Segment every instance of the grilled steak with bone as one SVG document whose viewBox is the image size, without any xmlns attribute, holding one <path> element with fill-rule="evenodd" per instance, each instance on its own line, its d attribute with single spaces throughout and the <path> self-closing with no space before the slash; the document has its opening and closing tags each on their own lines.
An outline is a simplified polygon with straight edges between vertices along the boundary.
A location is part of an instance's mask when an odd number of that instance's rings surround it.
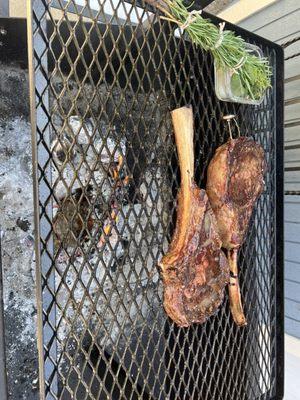
<svg viewBox="0 0 300 400">
<path fill-rule="evenodd" d="M 229 280 L 229 269 L 227 260 L 221 249 L 221 241 L 217 229 L 216 220 L 205 191 L 198 188 L 194 180 L 193 123 L 193 113 L 191 108 L 183 107 L 175 110 L 171 113 L 174 129 L 181 174 L 181 186 L 178 197 L 177 219 L 175 232 L 167 254 L 162 258 L 160 265 L 164 286 L 164 308 L 168 315 L 178 326 L 186 327 L 194 323 L 202 323 L 216 312 L 222 301 L 225 287 Z"/>
<path fill-rule="evenodd" d="M 244 315 L 241 299 L 238 277 L 237 262 L 237 255 L 238 249 L 243 243 L 255 202 L 263 190 L 265 165 L 264 152 L 261 146 L 250 138 L 246 137 L 241 137 L 236 139 L 231 139 L 226 143 L 218 148 L 208 167 L 207 184 L 207 193 L 216 218 L 222 242 L 222 246 L 228 250 L 228 257 L 230 269 L 230 279 L 229 292 L 230 306 L 233 318 L 237 325 L 241 326 L 246 324 L 246 319 Z"/>
</svg>

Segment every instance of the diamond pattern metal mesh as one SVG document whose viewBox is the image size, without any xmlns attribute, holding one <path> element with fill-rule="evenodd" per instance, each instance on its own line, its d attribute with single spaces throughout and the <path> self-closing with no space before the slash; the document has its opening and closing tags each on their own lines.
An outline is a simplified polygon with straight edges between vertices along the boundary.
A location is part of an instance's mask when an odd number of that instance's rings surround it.
<svg viewBox="0 0 300 400">
<path fill-rule="evenodd" d="M 52 399 L 223 399 L 275 399 L 278 374 L 278 350 L 276 338 L 280 333 L 277 293 L 276 222 L 276 102 L 283 100 L 276 97 L 276 50 L 269 44 L 257 40 L 274 69 L 274 85 L 260 107 L 242 106 L 217 101 L 214 91 L 213 61 L 210 55 L 196 48 L 169 23 L 159 19 L 153 10 L 121 1 L 33 1 L 32 26 L 34 54 L 35 105 L 36 128 L 34 134 L 39 210 L 37 232 L 40 243 L 38 255 L 38 292 L 40 327 L 40 360 L 41 398 Z M 243 135 L 253 135 L 264 147 L 269 168 L 265 180 L 265 190 L 258 202 L 246 240 L 239 257 L 241 286 L 248 323 L 245 329 L 237 329 L 230 315 L 227 296 L 218 313 L 202 325 L 179 330 L 166 316 L 162 306 L 162 288 L 157 263 L 167 249 L 174 228 L 179 172 L 169 110 L 192 103 L 195 119 L 195 158 L 197 183 L 204 188 L 207 165 L 217 147 L 228 139 L 228 132 L 222 120 L 224 114 L 235 113 Z M 247 40 L 253 42 L 252 38 L 244 32 Z"/>
</svg>

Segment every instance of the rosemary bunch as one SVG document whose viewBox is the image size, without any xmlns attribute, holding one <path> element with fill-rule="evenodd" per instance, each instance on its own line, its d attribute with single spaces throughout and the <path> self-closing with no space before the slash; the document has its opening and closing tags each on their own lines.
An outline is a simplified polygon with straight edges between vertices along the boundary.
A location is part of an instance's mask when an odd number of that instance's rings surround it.
<svg viewBox="0 0 300 400">
<path fill-rule="evenodd" d="M 163 0 L 158 2 L 149 0 L 149 2 L 163 12 L 164 16 L 160 18 L 176 23 L 179 27 L 183 27 L 193 43 L 212 53 L 218 67 L 223 68 L 229 68 L 236 77 L 238 77 L 247 97 L 253 100 L 259 100 L 267 88 L 271 86 L 271 70 L 267 58 L 259 58 L 247 51 L 246 43 L 240 36 L 236 36 L 233 31 L 220 29 L 216 26 L 208 19 L 203 18 L 199 13 L 190 13 L 188 8 L 184 5 L 183 0 Z"/>
</svg>

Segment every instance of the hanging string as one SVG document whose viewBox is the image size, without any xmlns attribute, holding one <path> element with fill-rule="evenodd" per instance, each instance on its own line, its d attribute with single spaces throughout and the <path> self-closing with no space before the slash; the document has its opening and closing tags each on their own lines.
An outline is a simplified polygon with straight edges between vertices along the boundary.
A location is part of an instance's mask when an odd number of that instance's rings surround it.
<svg viewBox="0 0 300 400">
<path fill-rule="evenodd" d="M 240 132 L 240 128 L 237 121 L 235 117 L 233 119 L 235 123 L 238 133 L 238 137 L 242 136 L 241 135 Z"/>
<path fill-rule="evenodd" d="M 184 23 L 179 25 L 180 27 L 183 31 L 192 23 L 197 19 L 197 17 L 201 15 L 202 14 L 202 10 L 191 10 L 193 11 L 189 12 L 188 16 L 185 22 Z"/>
<path fill-rule="evenodd" d="M 223 117 L 223 121 L 224 120 L 227 122 L 229 131 L 230 138 L 233 139 L 232 131 L 231 126 L 231 120 L 233 120 L 236 126 L 238 133 L 238 137 L 240 137 L 240 128 L 236 119 L 236 115 L 232 114 L 228 115 L 224 115 Z"/>
</svg>

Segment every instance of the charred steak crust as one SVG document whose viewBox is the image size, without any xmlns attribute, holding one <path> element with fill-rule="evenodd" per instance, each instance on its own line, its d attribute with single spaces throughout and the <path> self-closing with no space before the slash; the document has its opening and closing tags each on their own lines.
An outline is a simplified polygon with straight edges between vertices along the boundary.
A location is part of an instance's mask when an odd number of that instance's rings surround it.
<svg viewBox="0 0 300 400">
<path fill-rule="evenodd" d="M 231 140 L 218 148 L 208 167 L 207 193 L 217 220 L 220 235 L 224 247 L 228 249 L 239 247 L 243 242 L 255 202 L 263 190 L 264 182 L 263 178 L 266 167 L 263 148 L 249 137 L 241 137 L 240 138 Z"/>
<path fill-rule="evenodd" d="M 182 107 L 171 112 L 181 175 L 181 185 L 178 195 L 177 220 L 174 235 L 167 254 L 161 260 L 160 264 L 164 286 L 164 307 L 167 314 L 178 326 L 186 327 L 194 323 L 202 323 L 209 317 L 215 313 L 222 301 L 224 289 L 229 280 L 229 265 L 221 249 L 221 241 L 217 229 L 216 219 L 211 208 L 205 191 L 198 188 L 194 181 L 193 110 L 189 107 Z"/>
<path fill-rule="evenodd" d="M 234 320 L 238 326 L 243 326 L 247 324 L 242 305 L 238 278 L 237 255 L 238 249 L 243 243 L 255 202 L 263 190 L 266 165 L 263 148 L 249 137 L 241 137 L 237 139 L 232 139 L 218 148 L 208 167 L 207 182 L 207 192 L 217 223 L 219 232 L 222 242 L 222 246 L 227 249 L 227 255 L 229 263 L 230 271 L 229 299 L 231 312 Z"/>
<path fill-rule="evenodd" d="M 169 250 L 160 263 L 164 285 L 164 307 L 167 313 L 178 326 L 186 327 L 193 323 L 204 323 L 211 315 L 215 314 L 223 299 L 224 289 L 229 281 L 229 268 L 227 260 L 221 249 L 221 241 L 217 229 L 216 221 L 207 196 L 204 190 L 199 189 L 193 182 L 191 188 L 191 203 L 189 212 L 188 221 L 183 221 L 183 190 L 178 193 L 178 212 L 176 228 Z M 183 223 L 188 223 L 188 230 L 182 246 L 178 247 L 179 240 L 182 232 Z"/>
</svg>

